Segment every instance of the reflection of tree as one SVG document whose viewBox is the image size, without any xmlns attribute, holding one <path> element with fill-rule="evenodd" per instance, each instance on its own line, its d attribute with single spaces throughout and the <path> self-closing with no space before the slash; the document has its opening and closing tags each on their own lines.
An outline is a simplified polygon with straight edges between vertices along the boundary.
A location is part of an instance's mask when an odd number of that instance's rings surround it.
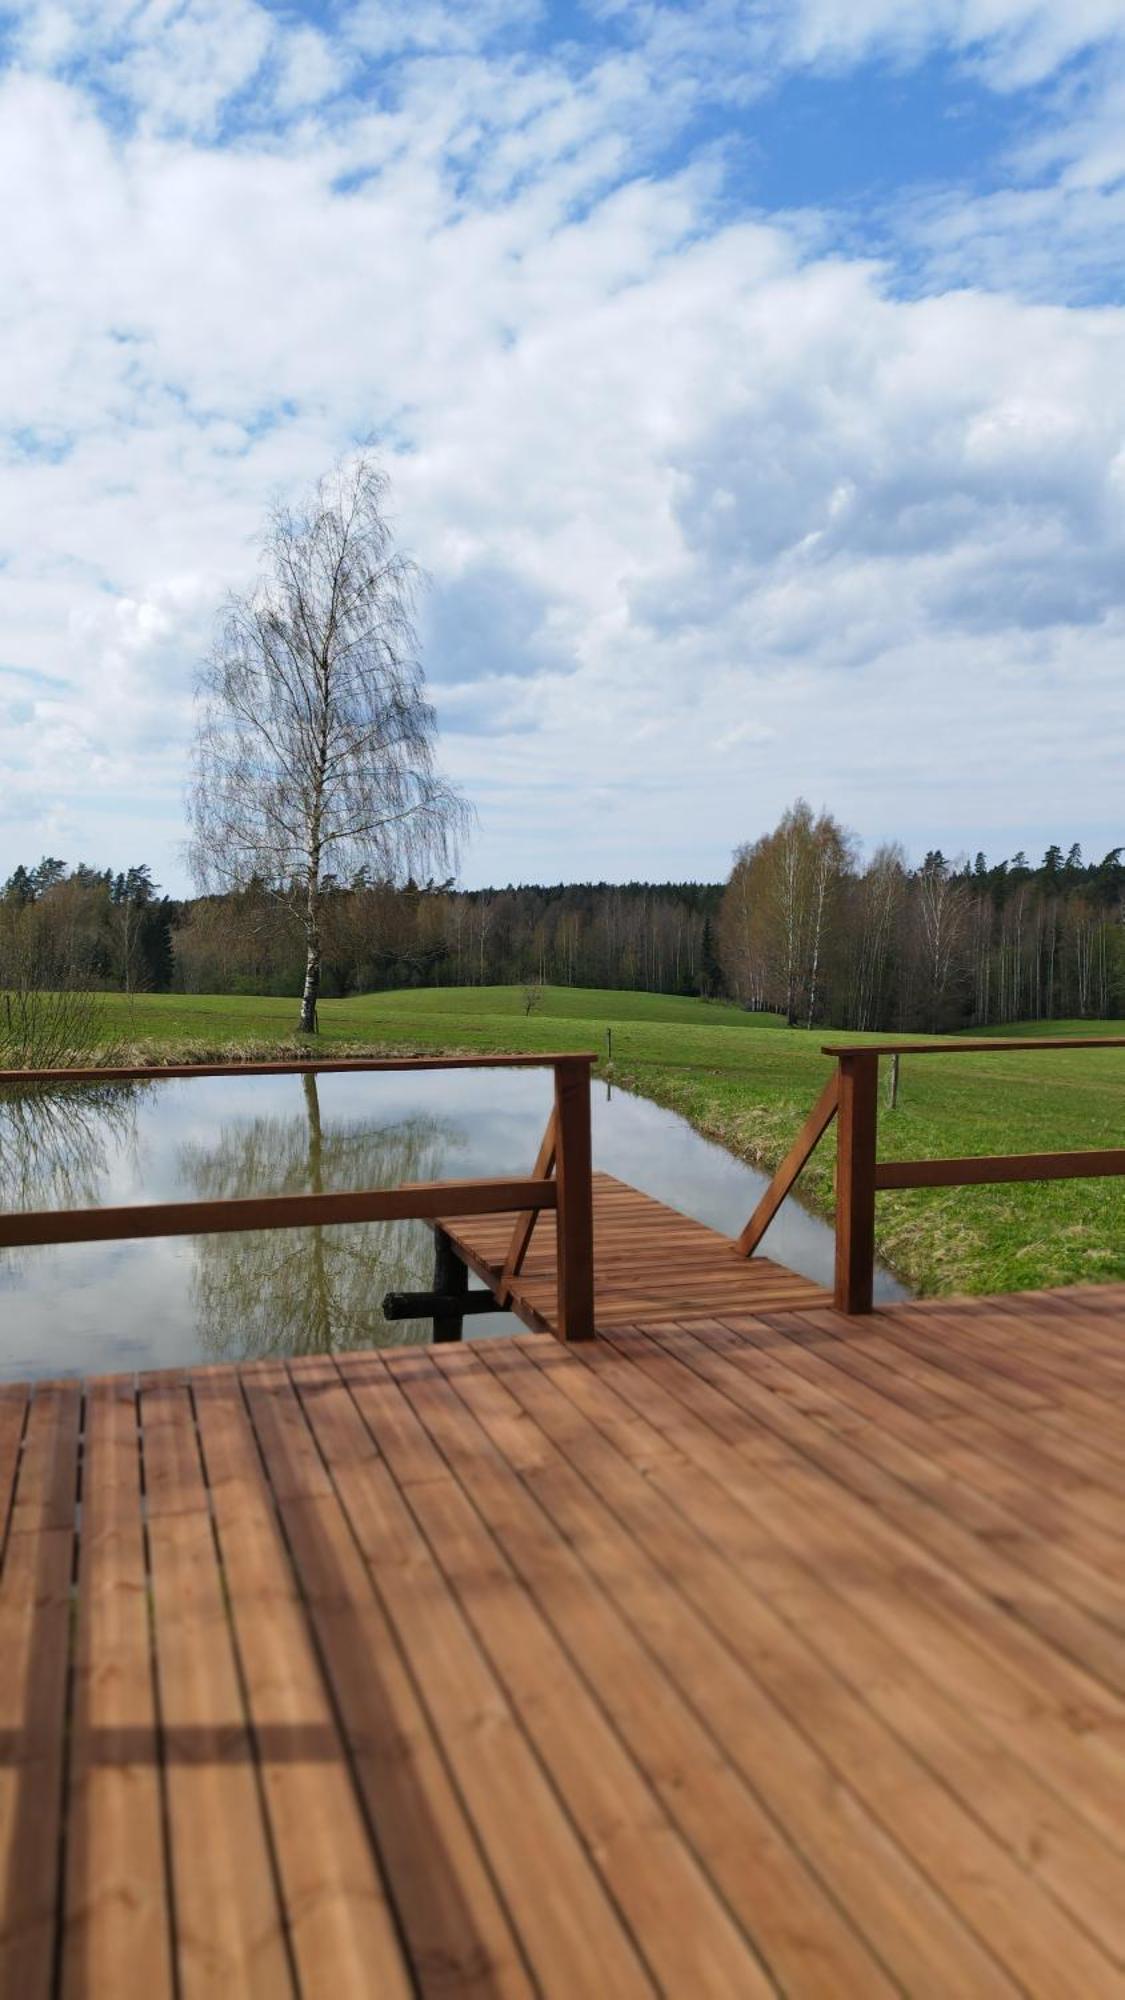
<svg viewBox="0 0 1125 2000">
<path fill-rule="evenodd" d="M 108 1165 L 108 1146 L 133 1137 L 139 1095 L 149 1086 L 81 1084 L 60 1088 L 0 1088 L 0 1208 L 10 1211 L 95 1205 L 102 1192 Z"/>
<path fill-rule="evenodd" d="M 0 1210 L 15 1212 L 40 1209 L 65 1209 L 95 1206 L 103 1197 L 111 1144 L 117 1149 L 134 1138 L 138 1101 L 150 1085 L 84 1083 L 58 1088 L 0 1088 Z"/>
<path fill-rule="evenodd" d="M 426 1337 L 427 1322 L 387 1325 L 380 1310 L 385 1291 L 429 1287 L 433 1240 L 424 1225 L 411 1221 L 203 1236 L 197 1239 L 194 1289 L 201 1340 L 215 1355 L 240 1359 L 265 1354 L 318 1352 Z M 439 1177 L 449 1140 L 449 1128 L 436 1119 L 418 1117 L 382 1127 L 359 1121 L 323 1126 L 315 1076 L 301 1077 L 306 1105 L 302 1117 L 263 1117 L 222 1135 L 213 1148 L 192 1143 L 181 1151 L 181 1172 L 195 1195 L 207 1200 L 267 1193 L 322 1192 L 385 1188 Z"/>
</svg>

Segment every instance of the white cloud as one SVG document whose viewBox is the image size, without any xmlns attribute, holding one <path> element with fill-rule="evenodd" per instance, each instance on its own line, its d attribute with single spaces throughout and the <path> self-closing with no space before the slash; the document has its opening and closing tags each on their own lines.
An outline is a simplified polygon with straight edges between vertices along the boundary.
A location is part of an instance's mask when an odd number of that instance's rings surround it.
<svg viewBox="0 0 1125 2000">
<path fill-rule="evenodd" d="M 435 578 L 425 620 L 448 755 L 482 812 L 470 875 L 710 871 L 798 791 L 827 800 L 862 831 L 946 846 L 1055 833 L 1097 844 L 1100 796 L 1115 798 L 1125 627 L 1125 314 L 962 289 L 905 299 L 879 264 L 813 251 L 811 234 L 730 213 L 715 151 L 652 171 L 653 134 L 689 109 L 689 56 L 704 67 L 728 33 L 753 28 L 761 61 L 839 62 L 902 37 L 891 7 L 660 11 L 628 48 L 577 58 L 488 42 L 518 11 L 355 9 L 335 40 L 239 0 L 135 11 L 24 9 L 22 56 L 0 93 L 0 581 L 6 611 L 0 650 L 0 872 L 44 846 L 116 865 L 148 855 L 173 880 L 193 671 L 217 600 L 253 570 L 255 535 L 271 493 L 312 480 L 340 447 L 374 430 L 387 438 L 402 536 Z M 969 1 L 917 10 L 913 33 L 1044 64 L 1051 26 L 1042 8 Z M 968 208 L 955 195 L 927 210 L 925 255 L 964 260 Z M 76 48 L 100 85 L 112 74 L 136 114 L 119 122 L 72 72 Z M 393 86 L 334 96 L 390 48 Z M 213 137 L 247 83 L 255 89 L 248 124 L 222 145 Z M 1106 16 L 1092 5 L 1071 10 L 1066 49 L 1082 47 Z M 654 73 L 650 51 L 677 33 L 684 57 Z M 1010 252 L 1019 231 L 1000 215 L 994 233 Z"/>
<path fill-rule="evenodd" d="M 721 46 L 730 59 L 747 50 L 762 67 L 839 69 L 870 58 L 887 57 L 908 63 L 940 48 L 973 63 L 992 86 L 1008 90 L 1044 80 L 1074 56 L 1125 34 L 1120 0 L 1072 0 L 1064 7 L 1055 0 L 703 0 L 703 5 L 655 5 L 647 11 L 653 31 L 685 52 L 699 47 L 699 17 L 706 23 L 708 43 Z M 622 0 L 614 11 L 632 13 L 632 0 Z"/>
</svg>

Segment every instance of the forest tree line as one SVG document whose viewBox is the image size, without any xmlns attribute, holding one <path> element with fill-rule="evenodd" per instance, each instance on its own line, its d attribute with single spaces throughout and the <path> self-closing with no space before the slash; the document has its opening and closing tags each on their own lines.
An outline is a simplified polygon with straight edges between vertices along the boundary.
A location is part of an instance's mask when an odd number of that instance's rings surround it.
<svg viewBox="0 0 1125 2000">
<path fill-rule="evenodd" d="M 322 890 L 322 992 L 329 997 L 398 987 L 546 983 L 716 996 L 723 988 L 715 941 L 723 888 L 718 884 L 520 886 L 494 890 L 456 890 L 450 882 L 394 885 L 360 876 L 347 885 L 328 877 Z M 161 895 L 145 865 L 116 875 L 48 858 L 33 868 L 18 867 L 0 891 L 0 988 L 25 984 L 119 990 L 298 995 L 305 977 L 306 951 L 302 931 L 290 920 L 288 903 L 258 882 L 241 891 L 177 901 Z"/>
<path fill-rule="evenodd" d="M 983 853 L 953 862 L 935 849 L 913 868 L 899 845 L 882 845 L 865 861 L 840 822 L 798 800 L 773 831 L 739 850 L 721 905 L 718 951 L 729 996 L 747 1006 L 777 1009 L 794 1025 L 828 1024 L 857 1030 L 938 1032 L 1034 1019 L 1119 1017 L 1125 1008 L 1125 848 L 1115 848 L 1099 860 L 1084 860 L 1080 846 L 1050 846 L 1036 866 L 1021 852 L 991 865 Z"/>
<path fill-rule="evenodd" d="M 772 832 L 738 850 L 728 883 L 578 884 L 461 891 L 450 882 L 325 881 L 322 902 L 324 996 L 403 987 L 545 983 L 730 999 L 750 1009 L 781 1012 L 793 1024 L 872 1030 L 952 1030 L 1026 1019 L 1120 1017 L 1125 1011 L 1125 868 L 1122 848 L 1090 861 L 1077 846 L 1051 846 L 1035 865 L 1022 852 L 1002 861 L 949 859 L 936 849 L 912 867 L 899 847 L 886 844 L 865 859 L 839 821 L 798 801 Z M 238 892 L 177 901 L 162 894 L 145 864 L 115 874 L 46 858 L 36 866 L 17 868 L 0 891 L 0 989 L 51 988 L 298 995 L 305 975 L 305 940 L 280 898 L 258 881 Z"/>
</svg>

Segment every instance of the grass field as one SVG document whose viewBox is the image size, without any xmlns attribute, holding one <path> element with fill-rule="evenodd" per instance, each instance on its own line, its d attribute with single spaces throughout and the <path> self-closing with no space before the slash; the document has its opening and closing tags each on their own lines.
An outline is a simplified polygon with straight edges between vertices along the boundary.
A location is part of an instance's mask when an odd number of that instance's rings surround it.
<svg viewBox="0 0 1125 2000">
<path fill-rule="evenodd" d="M 398 992 L 322 1003 L 319 1048 L 337 1053 L 373 1048 L 408 1050 L 593 1049 L 605 1060 L 606 1029 L 612 1029 L 614 1079 L 683 1114 L 700 1130 L 748 1160 L 771 1168 L 781 1157 L 830 1070 L 820 1046 L 837 1035 L 786 1029 L 776 1017 L 749 1015 L 727 1005 L 645 994 L 546 988 L 539 1009 L 527 1016 L 521 988 L 475 988 Z M 920 1292 L 985 1291 L 1125 1277 L 1125 1180 L 1106 1179 L 997 1188 L 923 1190 L 879 1196 L 877 1223 L 880 1255 Z M 1125 1049 L 903 1059 L 899 1107 L 881 1116 L 880 1153 L 889 1158 L 1101 1147 L 1125 1144 Z M 107 1033 L 116 1042 L 165 1059 L 175 1052 L 265 1054 L 294 1043 L 294 1000 L 165 995 L 106 999 Z M 809 1165 L 801 1185 L 804 1197 L 827 1214 L 832 1206 L 832 1144 L 829 1138 Z M 1121 1023 L 1053 1022 L 1035 1033 L 1116 1033 Z"/>
</svg>

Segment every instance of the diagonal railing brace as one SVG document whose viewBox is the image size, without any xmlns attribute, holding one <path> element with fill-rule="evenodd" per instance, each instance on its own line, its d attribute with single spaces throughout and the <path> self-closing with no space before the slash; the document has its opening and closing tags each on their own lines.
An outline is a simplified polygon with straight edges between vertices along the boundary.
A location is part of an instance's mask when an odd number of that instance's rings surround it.
<svg viewBox="0 0 1125 2000">
<path fill-rule="evenodd" d="M 539 1211 L 529 1208 L 517 1216 L 501 1276 L 497 1296 L 502 1307 L 508 1308 L 511 1303 L 513 1280 L 520 1274 L 528 1251 Z M 557 1112 L 552 1109 L 532 1172 L 532 1178 L 536 1180 L 548 1180 L 555 1171 L 557 1149 Z"/>
<path fill-rule="evenodd" d="M 792 1147 L 777 1170 L 771 1182 L 737 1241 L 737 1248 L 740 1254 L 748 1257 L 752 1255 L 822 1137 L 836 1115 L 838 1103 L 838 1074 L 834 1072 L 815 1104 Z"/>
</svg>

